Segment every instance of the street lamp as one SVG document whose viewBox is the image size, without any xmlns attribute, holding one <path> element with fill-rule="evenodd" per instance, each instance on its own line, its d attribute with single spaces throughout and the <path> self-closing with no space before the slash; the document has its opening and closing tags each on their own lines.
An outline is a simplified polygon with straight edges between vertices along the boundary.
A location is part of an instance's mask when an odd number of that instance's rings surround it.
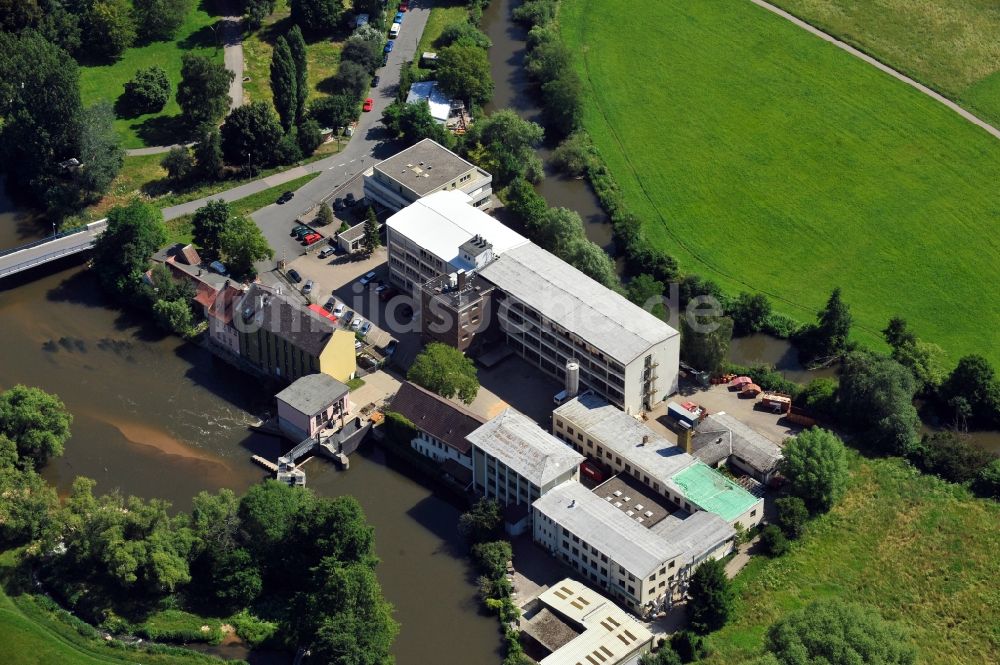
<svg viewBox="0 0 1000 665">
<path fill-rule="evenodd" d="M 52 235 L 55 236 L 56 234 L 56 223 L 54 222 L 52 222 Z"/>
<path fill-rule="evenodd" d="M 247 155 L 248 157 L 248 174 L 252 175 L 251 157 L 251 153 L 248 151 Z"/>
</svg>

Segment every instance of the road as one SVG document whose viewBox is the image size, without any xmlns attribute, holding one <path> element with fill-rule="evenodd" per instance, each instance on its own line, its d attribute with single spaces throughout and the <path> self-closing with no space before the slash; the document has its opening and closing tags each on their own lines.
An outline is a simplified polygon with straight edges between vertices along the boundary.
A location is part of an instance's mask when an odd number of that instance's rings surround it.
<svg viewBox="0 0 1000 665">
<path fill-rule="evenodd" d="M 88 250 L 96 238 L 102 233 L 106 226 L 106 220 L 100 220 L 89 224 L 83 229 L 77 232 L 68 233 L 59 237 L 43 239 L 4 252 L 0 258 L 0 278 L 20 272 L 62 257 Z"/>
<path fill-rule="evenodd" d="M 935 91 L 852 46 L 830 35 L 774 5 L 764 0 L 750 0 L 755 4 L 785 19 L 858 58 L 868 63 L 944 105 L 968 121 L 980 127 L 996 138 L 1000 139 L 1000 130 Z"/>
<path fill-rule="evenodd" d="M 428 2 L 423 2 L 418 6 L 411 5 L 403 24 L 403 28 L 386 65 L 379 70 L 380 84 L 368 92 L 374 103 L 372 112 L 362 113 L 351 139 L 341 153 L 252 182 L 215 195 L 164 209 L 163 214 L 167 220 L 192 213 L 208 201 L 220 199 L 232 201 L 317 171 L 321 175 L 297 190 L 292 201 L 284 205 L 271 204 L 255 212 L 251 216 L 262 230 L 275 252 L 276 258 L 284 256 L 290 260 L 302 253 L 303 247 L 288 235 L 295 218 L 361 175 L 363 170 L 397 152 L 399 147 L 387 140 L 386 133 L 380 122 L 383 110 L 396 98 L 401 68 L 413 58 L 430 11 Z M 266 269 L 272 269 L 274 264 L 268 264 Z"/>
</svg>

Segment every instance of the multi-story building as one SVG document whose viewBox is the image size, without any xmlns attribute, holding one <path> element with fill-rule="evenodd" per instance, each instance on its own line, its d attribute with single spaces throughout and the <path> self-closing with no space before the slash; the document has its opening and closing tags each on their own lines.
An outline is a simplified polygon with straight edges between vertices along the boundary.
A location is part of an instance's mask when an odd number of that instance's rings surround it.
<svg viewBox="0 0 1000 665">
<path fill-rule="evenodd" d="M 471 206 L 469 197 L 459 191 L 441 191 L 420 199 L 387 219 L 387 244 L 390 279 L 397 286 L 414 293 L 426 282 L 437 277 L 461 271 L 471 272 L 481 267 L 498 255 L 527 242 L 525 238 L 482 211 Z"/>
<path fill-rule="evenodd" d="M 326 430 L 332 430 L 341 427 L 349 409 L 349 389 L 345 384 L 325 374 L 318 373 L 302 376 L 276 395 L 278 425 L 281 431 L 295 442 L 314 437 Z"/>
<path fill-rule="evenodd" d="M 618 473 L 630 476 L 678 508 L 691 512 L 705 511 L 716 514 L 731 525 L 739 524 L 748 529 L 760 523 L 764 512 L 763 499 L 753 495 L 694 456 L 658 434 L 632 416 L 628 415 L 595 394 L 581 394 L 555 409 L 552 415 L 552 431 L 555 436 L 583 454 Z"/>
<path fill-rule="evenodd" d="M 505 252 L 478 271 L 482 277 L 497 287 L 494 297 L 499 326 L 506 335 L 508 345 L 522 357 L 556 379 L 564 380 L 567 362 L 575 359 L 579 365 L 579 382 L 582 388 L 594 391 L 628 413 L 639 413 L 652 407 L 677 389 L 680 338 L 678 332 L 659 319 L 533 243 L 524 243 Z"/>
<path fill-rule="evenodd" d="M 379 163 L 364 173 L 364 193 L 368 199 L 394 211 L 400 210 L 425 197 L 440 191 L 458 191 L 468 195 L 470 204 L 478 209 L 487 210 L 492 207 L 492 176 L 431 139 L 425 139 Z"/>
<path fill-rule="evenodd" d="M 323 373 L 343 382 L 350 380 L 356 373 L 354 335 L 349 331 L 336 328 L 328 319 L 300 306 L 275 290 L 254 283 L 240 302 L 235 322 L 239 335 L 240 356 L 263 374 L 290 383 L 308 374 Z"/>
<path fill-rule="evenodd" d="M 403 416 L 413 423 L 416 433 L 410 444 L 415 451 L 443 465 L 451 459 L 471 471 L 472 465 L 471 444 L 466 437 L 486 422 L 483 418 L 460 406 L 436 394 L 405 380 L 392 400 L 390 410 Z"/>
<path fill-rule="evenodd" d="M 506 513 L 509 529 L 515 536 L 530 524 L 530 505 L 538 498 L 565 481 L 578 479 L 579 465 L 585 458 L 555 438 L 526 416 L 508 407 L 498 415 L 466 436 L 472 447 L 473 487 L 487 497 L 496 499 L 502 506 L 514 507 Z"/>
<path fill-rule="evenodd" d="M 697 565 L 711 558 L 720 558 L 732 551 L 735 530 L 718 516 L 707 512 L 688 513 L 682 510 L 671 513 L 651 495 L 643 495 L 641 487 L 618 478 L 614 478 L 592 491 L 577 481 L 565 482 L 541 496 L 533 505 L 533 538 L 535 542 L 576 570 L 580 576 L 605 589 L 617 600 L 634 611 L 644 613 L 669 604 L 686 589 L 686 582 Z"/>
<path fill-rule="evenodd" d="M 464 352 L 475 342 L 479 335 L 487 330 L 492 319 L 491 302 L 494 287 L 476 274 L 462 271 L 454 275 L 442 275 L 429 281 L 421 286 L 420 300 L 421 306 L 421 332 L 426 341 L 436 341 L 450 345 Z"/>
</svg>

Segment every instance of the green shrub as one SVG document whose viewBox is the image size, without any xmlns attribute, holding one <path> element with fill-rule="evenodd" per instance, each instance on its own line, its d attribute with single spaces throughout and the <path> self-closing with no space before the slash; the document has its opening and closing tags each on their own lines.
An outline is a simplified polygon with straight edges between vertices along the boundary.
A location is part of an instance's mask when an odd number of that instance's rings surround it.
<svg viewBox="0 0 1000 665">
<path fill-rule="evenodd" d="M 774 503 L 777 511 L 777 523 L 788 538 L 796 539 L 802 536 L 809 517 L 809 512 L 805 503 L 801 498 L 794 496 L 778 498 Z"/>
<path fill-rule="evenodd" d="M 782 531 L 775 525 L 768 525 L 762 530 L 760 540 L 761 545 L 764 550 L 769 556 L 776 557 L 780 556 L 787 552 L 789 547 L 789 542 Z"/>
<path fill-rule="evenodd" d="M 260 619 L 245 609 L 229 618 L 229 623 L 233 625 L 238 636 L 254 647 L 259 646 L 274 637 L 278 628 L 276 623 Z"/>
<path fill-rule="evenodd" d="M 764 390 L 789 394 L 795 400 L 804 388 L 799 384 L 786 379 L 770 365 L 763 364 L 748 366 L 731 363 L 727 363 L 724 367 L 724 372 L 750 376 L 754 382 Z"/>
</svg>

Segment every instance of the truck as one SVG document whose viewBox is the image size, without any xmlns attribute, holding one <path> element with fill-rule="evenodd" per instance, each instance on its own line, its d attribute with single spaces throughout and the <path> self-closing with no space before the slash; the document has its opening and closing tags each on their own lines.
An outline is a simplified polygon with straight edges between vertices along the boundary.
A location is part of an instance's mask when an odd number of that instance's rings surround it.
<svg viewBox="0 0 1000 665">
<path fill-rule="evenodd" d="M 580 471 L 582 475 L 597 483 L 601 483 L 605 479 L 605 475 L 597 465 L 589 461 L 583 461 L 580 466 Z"/>
<path fill-rule="evenodd" d="M 668 403 L 668 415 L 679 423 L 685 424 L 689 427 L 693 427 L 699 422 L 701 414 L 701 409 L 696 407 L 697 410 L 690 410 L 675 402 Z"/>
</svg>

